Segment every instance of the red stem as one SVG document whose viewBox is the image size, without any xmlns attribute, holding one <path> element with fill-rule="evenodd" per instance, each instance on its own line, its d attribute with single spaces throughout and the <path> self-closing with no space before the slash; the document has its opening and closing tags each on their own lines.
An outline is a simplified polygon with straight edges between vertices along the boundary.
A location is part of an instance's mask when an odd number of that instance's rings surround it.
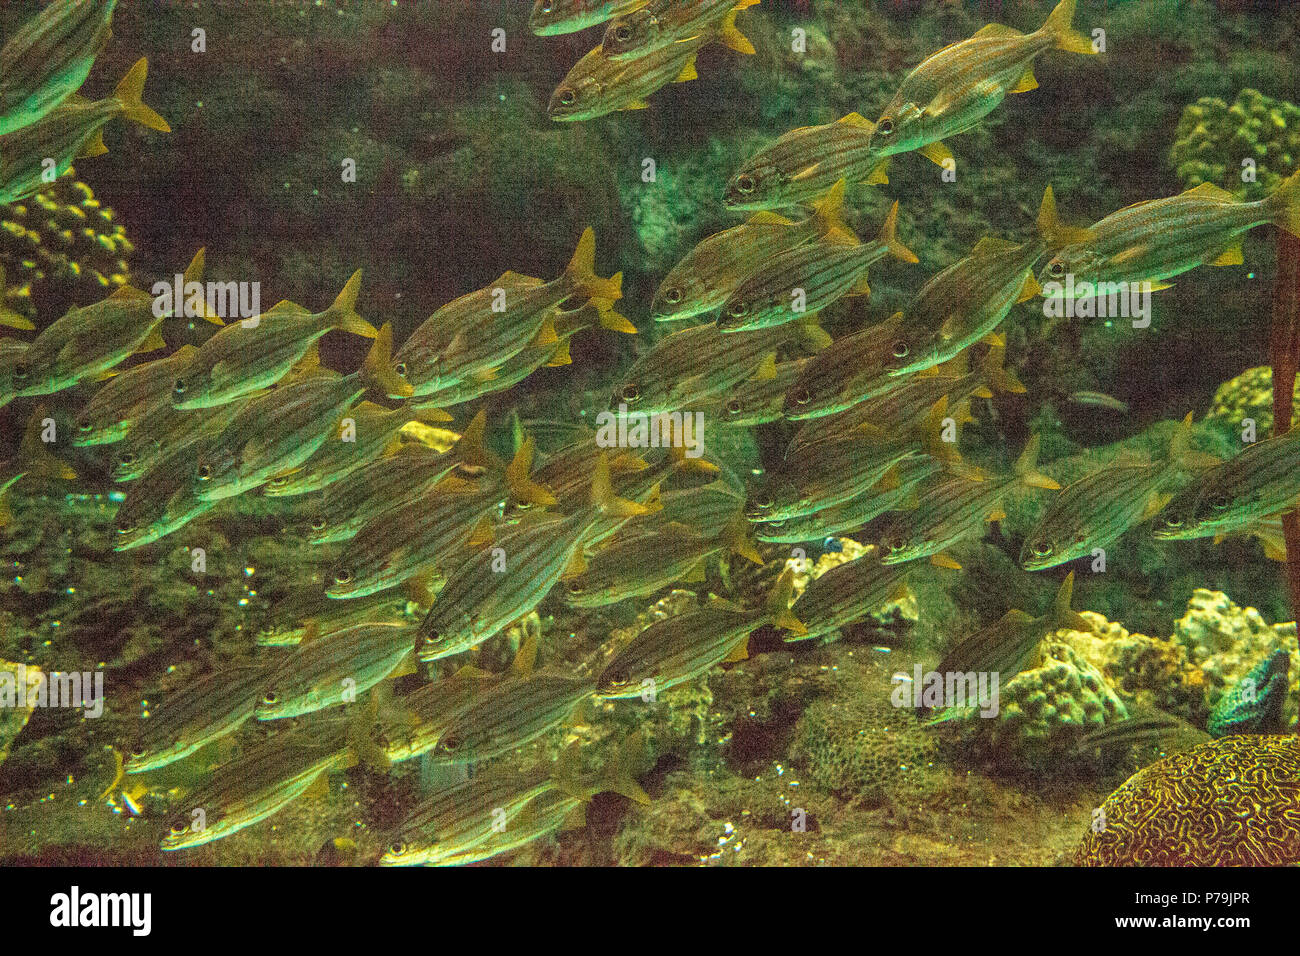
<svg viewBox="0 0 1300 956">
<path fill-rule="evenodd" d="M 1278 273 L 1275 286 L 1272 335 L 1270 345 L 1272 368 L 1274 435 L 1283 434 L 1291 428 L 1293 399 L 1297 370 L 1300 365 L 1300 238 L 1278 228 Z M 1282 517 L 1287 557 L 1286 566 L 1293 617 L 1300 621 L 1300 514 L 1293 510 Z"/>
</svg>

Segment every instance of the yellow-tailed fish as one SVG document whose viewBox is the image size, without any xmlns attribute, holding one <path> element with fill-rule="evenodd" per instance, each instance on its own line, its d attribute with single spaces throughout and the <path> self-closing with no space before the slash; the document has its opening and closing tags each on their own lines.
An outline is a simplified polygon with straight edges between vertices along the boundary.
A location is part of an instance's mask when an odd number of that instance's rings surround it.
<svg viewBox="0 0 1300 956">
<path fill-rule="evenodd" d="M 720 308 L 741 281 L 773 256 L 818 237 L 833 233 L 849 233 L 840 218 L 845 188 L 842 181 L 831 185 L 829 192 L 812 207 L 809 215 L 796 222 L 771 212 L 759 212 L 744 223 L 705 238 L 671 269 L 659 286 L 651 306 L 651 318 L 660 322 L 684 320 Z"/>
<path fill-rule="evenodd" d="M 1061 0 L 1038 31 L 1026 34 L 1000 24 L 988 24 L 970 38 L 948 46 L 928 57 L 909 73 L 877 121 L 869 147 L 880 158 L 915 150 L 940 165 L 952 156 L 940 140 L 973 128 L 999 105 L 1008 93 L 1028 92 L 1038 86 L 1032 70 L 1033 60 L 1051 48 L 1084 54 L 1096 54 L 1092 41 L 1073 27 L 1076 0 Z"/>
<path fill-rule="evenodd" d="M 889 374 L 885 363 L 892 357 L 897 339 L 902 332 L 902 313 L 896 313 L 888 319 L 868 328 L 837 339 L 833 348 L 824 349 L 810 359 L 786 394 L 783 406 L 784 417 L 793 420 L 803 420 L 834 414 L 897 387 L 899 382 Z"/>
<path fill-rule="evenodd" d="M 766 261 L 740 283 L 723 304 L 717 323 L 718 328 L 729 333 L 767 328 L 809 318 L 847 295 L 870 295 L 866 270 L 887 255 L 909 264 L 919 260 L 896 236 L 898 205 L 895 201 L 875 242 L 862 243 L 851 233 L 835 234 L 799 245 Z"/>
<path fill-rule="evenodd" d="M 217 771 L 210 783 L 187 795 L 178 803 L 161 846 L 164 851 L 190 849 L 227 837 L 272 815 L 313 786 L 330 770 L 340 769 L 352 761 L 342 728 L 303 727 L 263 740 Z"/>
<path fill-rule="evenodd" d="M 725 205 L 732 210 L 768 210 L 809 203 L 825 194 L 839 180 L 873 185 L 887 182 L 882 160 L 869 149 L 874 125 L 855 111 L 833 123 L 799 128 L 784 134 L 745 163 L 728 182 L 725 191 Z"/>
<path fill-rule="evenodd" d="M 282 601 L 270 610 L 267 621 L 256 630 L 255 643 L 260 646 L 294 646 L 305 640 L 324 636 L 346 628 L 365 623 L 401 624 L 419 622 L 410 613 L 414 605 L 405 595 L 383 594 L 356 601 L 342 602 L 325 602 L 317 591 L 306 594 L 296 594 Z"/>
<path fill-rule="evenodd" d="M 194 359 L 176 377 L 173 384 L 172 402 L 175 407 L 189 410 L 214 407 L 263 389 L 281 380 L 309 351 L 314 343 L 328 332 L 337 329 L 372 339 L 377 335 L 376 329 L 355 311 L 362 275 L 359 269 L 350 278 L 329 308 L 315 315 L 291 302 L 283 301 L 257 317 L 231 323 L 203 343 Z"/>
<path fill-rule="evenodd" d="M 961 475 L 939 478 L 920 490 L 918 507 L 897 514 L 883 526 L 879 535 L 882 561 L 888 565 L 929 557 L 932 563 L 943 567 L 960 568 L 960 564 L 947 553 L 947 549 L 961 542 L 982 536 L 989 522 L 1005 519 L 1003 503 L 1008 492 L 1018 487 L 1060 490 L 1058 483 L 1037 471 L 1038 437 L 1034 436 L 1028 442 L 1010 475 L 973 480 Z"/>
<path fill-rule="evenodd" d="M 331 430 L 355 400 L 371 388 L 380 393 L 402 385 L 390 366 L 391 328 L 386 324 L 377 336 L 360 370 L 352 375 L 332 377 L 314 373 L 249 401 L 201 454 L 194 472 L 198 497 L 209 502 L 232 497 L 300 467 L 327 439 Z"/>
<path fill-rule="evenodd" d="M 769 623 L 802 634 L 803 626 L 789 608 L 793 577 L 793 569 L 787 568 L 780 576 L 762 608 L 747 610 L 723 601 L 654 622 L 618 651 L 599 677 L 596 694 L 603 699 L 625 699 L 657 694 L 702 675 L 721 663 L 746 659 L 749 636 L 759 627 Z"/>
<path fill-rule="evenodd" d="M 164 457 L 202 438 L 214 438 L 253 399 L 249 398 L 214 409 L 189 412 L 175 409 L 169 403 L 161 403 L 145 413 L 141 419 L 113 449 L 111 476 L 117 482 L 131 481 L 149 472 Z"/>
<path fill-rule="evenodd" d="M 13 381 L 13 370 L 15 366 L 23 362 L 28 347 L 28 343 L 6 338 L 0 340 L 0 408 L 8 404 L 18 393 Z"/>
<path fill-rule="evenodd" d="M 180 529 L 193 520 L 216 507 L 217 501 L 205 501 L 197 497 L 193 479 L 195 459 L 212 439 L 208 436 L 172 448 L 158 459 L 129 488 L 114 517 L 114 550 L 123 551 L 152 543 Z"/>
<path fill-rule="evenodd" d="M 151 411 L 170 402 L 172 387 L 177 373 L 191 361 L 198 350 L 194 345 L 184 345 L 168 356 L 142 363 L 115 376 L 103 384 L 77 417 L 73 444 L 80 446 L 111 444 L 122 440 Z"/>
<path fill-rule="evenodd" d="M 1062 248 L 1041 270 L 1039 281 L 1046 299 L 1106 296 L 1123 289 L 1155 291 L 1170 287 L 1170 279 L 1200 265 L 1237 266 L 1243 263 L 1242 241 L 1246 231 L 1269 222 L 1294 235 L 1300 236 L 1300 170 L 1288 177 L 1271 196 L 1252 202 L 1241 201 L 1219 186 L 1207 182 L 1173 197 L 1137 203 L 1109 216 L 1085 230 L 1075 242 Z"/>
<path fill-rule="evenodd" d="M 635 59 L 620 61 L 609 60 L 600 46 L 595 47 L 575 65 L 551 96 L 548 111 L 552 120 L 569 122 L 593 119 L 618 111 L 648 108 L 647 97 L 671 83 L 697 80 L 696 60 L 699 50 L 713 39 L 705 36 L 672 44 Z"/>
<path fill-rule="evenodd" d="M 134 353 L 145 353 L 165 348 L 160 326 L 170 313 L 155 308 L 155 299 L 147 293 L 129 286 L 121 286 L 108 298 L 94 305 L 73 308 L 41 332 L 31 344 L 24 358 L 14 369 L 14 381 L 20 396 L 36 396 L 54 393 L 106 372 Z M 188 282 L 201 280 L 205 251 L 200 249 L 185 272 Z"/>
<path fill-rule="evenodd" d="M 856 559 L 836 566 L 809 583 L 790 611 L 803 624 L 803 631 L 786 636 L 787 642 L 816 638 L 853 623 L 890 602 L 902 599 L 909 593 L 906 583 L 907 569 L 884 564 L 876 553 L 868 553 Z"/>
<path fill-rule="evenodd" d="M 296 717 L 331 707 L 354 702 L 356 698 L 390 676 L 398 676 L 406 663 L 405 673 L 413 672 L 414 626 L 408 624 L 364 623 L 306 639 L 281 659 L 262 684 L 262 696 L 256 702 L 256 717 L 263 721 Z"/>
<path fill-rule="evenodd" d="M 508 271 L 488 286 L 461 297 L 439 309 L 415 330 L 394 355 L 394 368 L 417 397 L 425 397 L 470 379 L 492 380 L 504 364 L 527 347 L 554 344 L 558 339 L 555 324 L 561 303 L 578 298 L 594 305 L 602 325 L 623 332 L 636 332 L 634 327 L 611 307 L 621 296 L 622 272 L 606 279 L 595 274 L 595 236 L 592 228 L 586 228 L 563 275 L 550 282 Z"/>
<path fill-rule="evenodd" d="M 785 396 L 811 359 L 798 359 L 777 364 L 773 353 L 766 358 L 753 377 L 734 386 L 722 396 L 713 415 L 719 421 L 729 425 L 749 427 L 781 420 L 784 416 L 783 411 Z"/>
<path fill-rule="evenodd" d="M 111 35 L 110 26 L 117 0 L 63 0 L 50 4 L 19 28 L 0 50 L 0 136 L 36 123 L 78 90 L 88 77 L 94 62 Z"/>
<path fill-rule="evenodd" d="M 139 773 L 155 769 L 186 758 L 208 744 L 235 731 L 251 718 L 269 670 L 264 664 L 220 668 L 165 696 L 160 704 L 141 723 L 124 765 L 125 773 Z"/>
<path fill-rule="evenodd" d="M 644 7 L 623 15 L 608 25 L 602 40 L 602 50 L 609 59 L 617 61 L 643 56 L 667 46 L 708 35 L 733 50 L 745 54 L 756 53 L 752 43 L 740 33 L 735 24 L 736 14 L 748 7 L 758 4 L 761 0 L 651 0 Z"/>
<path fill-rule="evenodd" d="M 1041 570 L 1059 565 L 1108 547 L 1135 525 L 1154 516 L 1167 504 L 1182 473 L 1194 465 L 1217 464 L 1219 460 L 1188 448 L 1193 419 L 1190 412 L 1170 440 L 1167 456 L 1160 462 L 1129 458 L 1112 463 L 1068 486 L 1052 500 L 1032 530 L 1027 534 L 1020 556 L 1021 566 L 1027 570 Z"/>
<path fill-rule="evenodd" d="M 47 418 L 46 409 L 42 406 L 35 409 L 25 429 L 14 457 L 0 464 L 0 528 L 11 520 L 11 513 L 8 506 L 8 491 L 19 481 L 26 477 L 70 480 L 77 477 L 77 473 L 70 465 L 56 457 L 51 453 L 43 436 L 47 433 L 47 422 L 52 424 L 53 420 Z"/>
<path fill-rule="evenodd" d="M 0 137 L 0 203 L 13 203 L 39 192 L 65 173 L 79 157 L 100 155 L 108 151 L 103 142 L 102 129 L 108 122 L 120 116 L 146 127 L 168 133 L 170 128 L 164 119 L 141 101 L 147 70 L 147 61 L 143 58 L 135 64 L 110 97 L 96 102 L 71 97 L 35 123 Z M 47 169 L 46 160 L 54 160 L 53 170 Z"/>
<path fill-rule="evenodd" d="M 550 36 L 578 32 L 644 6 L 647 0 L 535 0 L 530 18 L 530 28 L 535 35 Z"/>
</svg>

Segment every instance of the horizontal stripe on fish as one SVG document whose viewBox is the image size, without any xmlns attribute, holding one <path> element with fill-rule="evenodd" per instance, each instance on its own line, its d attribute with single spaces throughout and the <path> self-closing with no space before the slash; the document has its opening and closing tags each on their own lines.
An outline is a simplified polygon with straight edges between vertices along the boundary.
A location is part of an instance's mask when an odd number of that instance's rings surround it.
<svg viewBox="0 0 1300 956">
<path fill-rule="evenodd" d="M 822 636 L 856 621 L 891 602 L 907 596 L 906 568 L 882 564 L 877 554 L 866 554 L 856 559 L 834 567 L 809 583 L 792 608 L 792 613 L 804 625 L 805 633 L 787 636 L 786 641 L 806 640 Z"/>
<path fill-rule="evenodd" d="M 556 121 L 577 121 L 593 119 L 616 111 L 645 108 L 647 97 L 670 83 L 690 81 L 697 77 L 695 62 L 699 49 L 711 41 L 711 37 L 704 36 L 669 45 L 639 58 L 626 61 L 608 60 L 600 46 L 595 47 L 578 62 L 552 94 L 548 108 L 549 116 Z"/>
<path fill-rule="evenodd" d="M 170 355 L 140 364 L 117 375 L 105 383 L 77 416 L 73 444 L 80 446 L 108 444 L 122 440 L 134 425 L 156 408 L 170 402 L 171 389 L 176 375 L 196 354 L 197 348 L 191 345 L 183 345 Z"/>
<path fill-rule="evenodd" d="M 525 678 L 501 681 L 484 690 L 474 701 L 451 720 L 428 758 L 435 763 L 475 763 L 516 750 L 563 723 L 595 691 L 594 680 L 557 674 L 539 673 Z"/>
</svg>

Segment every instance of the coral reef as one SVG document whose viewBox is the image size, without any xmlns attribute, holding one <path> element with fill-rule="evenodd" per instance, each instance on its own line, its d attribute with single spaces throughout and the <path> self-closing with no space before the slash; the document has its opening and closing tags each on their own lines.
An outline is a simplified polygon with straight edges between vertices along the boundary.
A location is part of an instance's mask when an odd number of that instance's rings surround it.
<svg viewBox="0 0 1300 956">
<path fill-rule="evenodd" d="M 1280 182 L 1300 165 L 1300 106 L 1268 97 L 1253 88 L 1242 89 L 1231 106 L 1219 97 L 1203 97 L 1185 109 L 1178 125 L 1170 156 L 1178 176 L 1189 189 L 1207 181 L 1247 199 L 1257 200 L 1272 193 Z"/>
<path fill-rule="evenodd" d="M 1240 431 L 1244 418 L 1255 421 L 1257 435 L 1262 439 L 1271 433 L 1273 423 L 1272 372 L 1270 366 L 1259 366 L 1245 371 L 1222 384 L 1216 391 L 1210 407 L 1205 416 L 1206 420 L 1222 424 L 1227 430 Z M 1292 408 L 1300 413 L 1300 387 L 1296 388 Z"/>
</svg>

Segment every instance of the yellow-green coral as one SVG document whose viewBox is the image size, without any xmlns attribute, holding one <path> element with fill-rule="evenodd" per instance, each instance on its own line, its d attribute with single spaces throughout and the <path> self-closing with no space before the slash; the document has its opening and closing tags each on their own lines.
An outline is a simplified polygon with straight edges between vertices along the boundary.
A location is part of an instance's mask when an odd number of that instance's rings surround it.
<svg viewBox="0 0 1300 956">
<path fill-rule="evenodd" d="M 1241 430 L 1243 420 L 1249 418 L 1255 422 L 1257 437 L 1266 439 L 1271 433 L 1273 419 L 1272 406 L 1272 375 L 1270 366 L 1262 366 L 1249 369 L 1218 387 L 1205 419 L 1222 423 L 1233 430 Z M 1293 417 L 1300 421 L 1300 383 L 1298 383 L 1293 399 Z"/>
<path fill-rule="evenodd" d="M 76 180 L 72 169 L 47 189 L 18 204 L 0 204 L 0 257 L 9 285 L 0 304 L 33 320 L 36 310 L 32 300 L 40 298 L 43 286 L 58 287 L 58 294 L 74 302 L 96 302 L 130 281 L 129 259 L 134 250 L 123 226 L 115 222 L 113 211 L 101 205 L 88 185 Z"/>
<path fill-rule="evenodd" d="M 1259 199 L 1272 193 L 1286 176 L 1295 171 L 1300 163 L 1300 106 L 1268 97 L 1253 89 L 1243 89 L 1231 106 L 1218 97 L 1204 97 L 1186 108 L 1180 120 L 1170 158 L 1180 180 L 1189 188 L 1209 181 L 1245 199 Z"/>
</svg>

